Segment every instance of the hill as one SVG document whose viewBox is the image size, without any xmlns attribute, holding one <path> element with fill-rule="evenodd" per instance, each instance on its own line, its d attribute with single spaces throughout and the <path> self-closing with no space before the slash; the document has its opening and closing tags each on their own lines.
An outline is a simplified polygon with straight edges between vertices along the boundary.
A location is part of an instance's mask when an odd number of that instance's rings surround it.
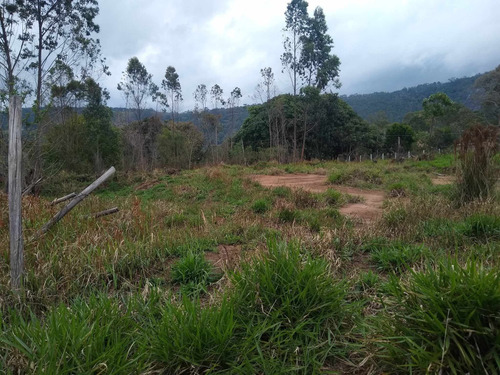
<svg viewBox="0 0 500 375">
<path fill-rule="evenodd" d="M 480 74 L 471 77 L 453 78 L 444 83 L 438 82 L 419 85 L 415 87 L 405 88 L 392 92 L 377 92 L 369 94 L 356 94 L 347 96 L 343 95 L 340 97 L 345 101 L 362 117 L 366 120 L 378 112 L 385 112 L 389 121 L 394 122 L 402 121 L 403 117 L 409 112 L 417 111 L 422 109 L 422 103 L 423 99 L 437 92 L 443 92 L 449 96 L 453 101 L 460 103 L 471 109 L 478 109 L 478 104 L 474 102 L 473 98 L 475 89 L 473 87 L 474 83 Z"/>
</svg>

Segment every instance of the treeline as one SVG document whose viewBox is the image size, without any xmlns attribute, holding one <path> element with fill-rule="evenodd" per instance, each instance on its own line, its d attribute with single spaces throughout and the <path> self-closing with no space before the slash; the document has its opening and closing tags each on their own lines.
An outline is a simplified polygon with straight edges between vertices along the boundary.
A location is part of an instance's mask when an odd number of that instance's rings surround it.
<svg viewBox="0 0 500 375">
<path fill-rule="evenodd" d="M 358 114 L 366 120 L 370 120 L 374 116 L 384 114 L 390 122 L 401 122 L 407 113 L 420 110 L 423 100 L 433 94 L 439 92 L 443 92 L 453 101 L 461 104 L 470 109 L 475 110 L 479 109 L 480 104 L 476 99 L 477 90 L 474 86 L 475 81 L 482 75 L 474 75 L 476 76 L 456 79 L 451 79 L 445 83 L 438 82 L 420 85 L 388 93 L 386 92 L 377 92 L 369 94 L 356 94 L 342 97 Z"/>
</svg>

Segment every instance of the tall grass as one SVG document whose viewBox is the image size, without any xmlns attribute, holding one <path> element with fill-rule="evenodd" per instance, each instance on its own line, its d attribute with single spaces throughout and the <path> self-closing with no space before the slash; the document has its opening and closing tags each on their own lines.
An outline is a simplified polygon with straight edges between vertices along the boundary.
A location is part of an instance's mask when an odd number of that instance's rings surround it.
<svg viewBox="0 0 500 375">
<path fill-rule="evenodd" d="M 386 310 L 377 319 L 379 334 L 375 339 L 375 344 L 381 348 L 377 356 L 385 365 L 387 370 L 408 373 L 494 374 L 500 367 L 500 275 L 497 268 L 489 270 L 472 262 L 462 267 L 455 261 L 442 261 L 435 267 L 428 267 L 427 271 L 419 272 L 411 271 L 408 281 L 393 276 L 385 288 L 390 296 L 386 301 Z"/>
<path fill-rule="evenodd" d="M 498 127 L 490 126 L 487 127 L 479 124 L 473 126 L 465 131 L 461 138 L 456 142 L 456 153 L 458 157 L 457 196 L 456 198 L 459 203 L 465 203 L 475 199 L 485 199 L 492 195 L 498 176 L 498 165 L 495 164 L 494 157 L 497 151 L 499 130 Z"/>
</svg>

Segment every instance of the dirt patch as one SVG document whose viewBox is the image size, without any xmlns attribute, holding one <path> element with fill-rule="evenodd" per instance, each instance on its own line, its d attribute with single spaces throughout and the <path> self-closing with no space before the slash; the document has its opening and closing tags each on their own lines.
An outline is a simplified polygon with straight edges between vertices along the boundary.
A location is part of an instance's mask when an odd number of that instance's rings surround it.
<svg viewBox="0 0 500 375">
<path fill-rule="evenodd" d="M 284 186 L 296 189 L 303 189 L 307 191 L 318 193 L 326 191 L 328 188 L 332 188 L 340 192 L 362 197 L 364 202 L 360 203 L 347 204 L 339 209 L 341 213 L 350 217 L 361 220 L 366 223 L 372 222 L 381 216 L 382 212 L 382 207 L 385 196 L 384 191 L 374 190 L 369 190 L 356 188 L 340 185 L 333 185 L 327 184 L 327 179 L 325 175 L 311 174 L 290 174 L 286 175 L 273 176 L 265 175 L 254 175 L 249 177 L 265 187 L 273 187 Z"/>
<path fill-rule="evenodd" d="M 439 175 L 435 177 L 431 179 L 431 180 L 434 185 L 449 185 L 455 183 L 456 179 L 454 176 L 444 175 Z"/>
<path fill-rule="evenodd" d="M 216 268 L 223 271 L 229 269 L 234 269 L 238 265 L 242 258 L 241 250 L 241 246 L 237 245 L 218 245 L 218 252 L 205 252 L 205 258 Z"/>
</svg>

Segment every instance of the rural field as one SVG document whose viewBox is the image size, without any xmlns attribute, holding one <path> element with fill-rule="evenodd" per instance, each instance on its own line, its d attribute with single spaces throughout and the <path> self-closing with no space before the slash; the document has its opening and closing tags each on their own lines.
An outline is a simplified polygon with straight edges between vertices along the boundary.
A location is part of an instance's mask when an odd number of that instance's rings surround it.
<svg viewBox="0 0 500 375">
<path fill-rule="evenodd" d="M 24 292 L 15 296 L 9 288 L 8 215 L 7 195 L 0 195 L 0 374 L 160 374 L 185 373 L 264 374 L 363 374 L 412 373 L 497 374 L 500 363 L 500 211 L 498 186 L 489 199 L 460 204 L 456 202 L 455 163 L 453 155 L 441 155 L 430 161 L 307 162 L 294 164 L 258 163 L 249 167 L 223 165 L 183 171 L 158 169 L 148 174 L 118 173 L 40 239 L 29 240 L 62 207 L 48 205 L 53 199 L 83 188 L 93 181 L 67 173 L 57 176 L 44 189 L 44 197 L 23 197 L 25 252 Z M 95 219 L 90 214 L 116 206 L 119 213 Z"/>
</svg>

